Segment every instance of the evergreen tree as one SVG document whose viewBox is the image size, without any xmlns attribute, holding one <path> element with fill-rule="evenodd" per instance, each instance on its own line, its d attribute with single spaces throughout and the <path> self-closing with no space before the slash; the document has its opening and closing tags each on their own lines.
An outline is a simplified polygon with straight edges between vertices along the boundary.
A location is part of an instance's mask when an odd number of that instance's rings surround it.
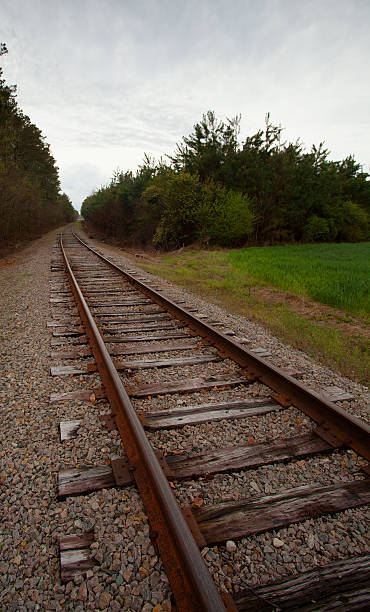
<svg viewBox="0 0 370 612">
<path fill-rule="evenodd" d="M 0 67 L 0 238 L 5 239 L 13 238 L 26 234 L 30 236 L 75 218 L 76 214 L 68 197 L 60 193 L 60 185 L 58 171 L 48 145 L 41 132 L 22 111 L 18 106 L 16 99 L 16 87 L 7 85 L 2 76 L 4 71 Z M 5 43 L 0 43 L 0 56 L 8 52 Z"/>
</svg>

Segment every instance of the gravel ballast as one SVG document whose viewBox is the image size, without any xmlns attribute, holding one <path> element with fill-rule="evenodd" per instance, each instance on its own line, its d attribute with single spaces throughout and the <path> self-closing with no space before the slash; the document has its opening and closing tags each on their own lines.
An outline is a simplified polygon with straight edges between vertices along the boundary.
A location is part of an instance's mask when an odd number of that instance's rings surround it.
<svg viewBox="0 0 370 612">
<path fill-rule="evenodd" d="M 8 258 L 0 270 L 2 300 L 0 309 L 2 368 L 0 393 L 1 411 L 1 485 L 0 502 L 3 516 L 0 531 L 0 610 L 141 610 L 158 612 L 170 609 L 168 580 L 149 538 L 149 528 L 138 493 L 134 487 L 98 491 L 89 495 L 57 501 L 57 472 L 65 467 L 104 464 L 108 459 L 122 454 L 122 446 L 117 433 L 103 430 L 98 419 L 99 414 L 107 411 L 106 404 L 74 402 L 50 404 L 50 393 L 92 388 L 101 385 L 98 375 L 67 377 L 50 377 L 50 366 L 57 363 L 50 359 L 50 352 L 61 348 L 50 346 L 51 330 L 46 323 L 64 310 L 50 306 L 50 263 L 55 231 L 35 242 L 24 252 Z M 94 528 L 92 552 L 97 564 L 84 576 L 62 585 L 60 578 L 58 536 L 87 531 Z M 58 427 L 61 420 L 82 420 L 77 439 L 60 443 Z"/>
<path fill-rule="evenodd" d="M 50 376 L 51 365 L 86 365 L 93 357 L 76 361 L 50 359 L 50 351 L 77 347 L 70 341 L 61 346 L 50 346 L 53 328 L 46 323 L 67 314 L 76 315 L 76 309 L 67 310 L 56 304 L 50 305 L 50 265 L 55 232 L 51 232 L 20 253 L 6 258 L 0 267 L 2 376 L 0 384 L 1 432 L 0 502 L 3 514 L 0 535 L 0 610 L 139 610 L 160 612 L 171 608 L 168 580 L 149 538 L 149 528 L 138 493 L 134 487 L 104 490 L 59 502 L 56 495 L 57 472 L 66 467 L 103 464 L 124 452 L 118 433 L 103 430 L 98 417 L 109 410 L 104 401 L 49 403 L 52 393 L 94 388 L 101 384 L 98 374 L 60 377 Z M 202 554 L 217 584 L 231 593 L 369 550 L 366 534 L 367 508 L 358 508 L 230 543 L 203 549 Z M 229 499 L 256 498 L 302 484 L 326 484 L 363 478 L 360 458 L 351 451 L 340 451 L 326 456 L 229 474 L 220 474 L 211 479 L 191 480 L 173 485 L 174 493 L 180 503 L 214 504 Z M 365 388 L 315 363 L 304 353 L 285 346 L 261 327 L 242 318 L 229 315 L 218 307 L 141 270 L 139 275 L 148 279 L 175 300 L 185 300 L 187 306 L 197 308 L 200 314 L 222 322 L 239 336 L 249 340 L 251 349 L 263 347 L 271 351 L 271 361 L 281 367 L 292 367 L 302 372 L 302 382 L 315 390 L 334 385 L 354 394 L 355 400 L 340 403 L 348 412 L 368 419 L 366 403 L 369 397 Z M 256 442 L 304 433 L 312 428 L 312 421 L 296 409 L 290 408 L 271 415 L 191 426 L 181 429 L 159 431 L 148 434 L 154 446 L 168 452 L 179 450 L 190 453 L 243 442 L 252 437 Z M 94 528 L 92 551 L 96 564 L 85 576 L 61 585 L 57 536 L 83 532 Z M 132 400 L 136 409 L 148 412 L 189 404 L 264 396 L 266 389 L 262 384 L 217 391 L 212 390 L 187 396 L 174 395 Z M 226 366 L 230 375 L 238 372 L 238 367 L 228 361 L 181 368 L 181 377 L 222 374 Z M 144 382 L 169 380 L 176 376 L 175 368 L 120 375 L 130 385 L 136 377 Z M 60 420 L 82 420 L 76 439 L 60 443 L 58 429 Z M 115 253 L 114 260 L 125 268 L 135 269 L 133 262 Z M 112 251 L 99 245 L 99 250 L 112 259 Z M 155 358 L 154 352 L 137 359 Z M 173 354 L 156 354 L 165 359 Z M 189 356 L 188 351 L 176 355 Z"/>
</svg>

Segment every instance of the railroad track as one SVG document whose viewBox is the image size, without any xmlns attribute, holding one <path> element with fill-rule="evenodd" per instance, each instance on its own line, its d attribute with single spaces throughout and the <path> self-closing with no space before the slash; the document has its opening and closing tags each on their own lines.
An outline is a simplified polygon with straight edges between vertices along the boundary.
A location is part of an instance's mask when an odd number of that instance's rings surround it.
<svg viewBox="0 0 370 612">
<path fill-rule="evenodd" d="M 178 610 L 232 610 L 317 609 L 336 609 L 345 602 L 346 609 L 365 609 L 367 599 L 366 586 L 369 576 L 370 556 L 364 555 L 338 561 L 285 580 L 235 594 L 220 593 L 203 560 L 204 552 L 221 545 L 233 555 L 246 539 L 273 530 L 366 505 L 370 499 L 369 459 L 370 455 L 370 427 L 361 420 L 347 413 L 334 402 L 345 397 L 340 390 L 328 389 L 321 394 L 307 388 L 297 380 L 298 373 L 277 368 L 259 350 L 251 351 L 220 322 L 202 318 L 181 303 L 167 299 L 161 289 L 136 270 L 119 268 L 68 231 L 54 251 L 51 282 L 54 313 L 50 326 L 52 330 L 53 358 L 64 364 L 51 367 L 51 374 L 58 376 L 88 375 L 95 380 L 100 374 L 101 384 L 80 391 L 52 394 L 52 402 L 96 400 L 111 410 L 102 415 L 102 426 L 118 429 L 123 445 L 119 458 L 104 465 L 65 469 L 58 474 L 58 497 L 63 499 L 109 487 L 124 487 L 134 483 L 140 493 L 150 526 L 152 540 L 159 551 Z M 192 504 L 180 506 L 186 484 L 200 479 L 203 488 L 218 474 L 244 474 L 249 470 L 267 470 L 281 464 L 309 463 L 309 457 L 339 457 L 350 448 L 354 458 L 360 457 L 362 470 L 328 485 L 303 479 L 303 486 L 287 487 L 277 494 L 267 494 L 255 486 L 254 496 L 242 496 L 231 488 L 222 503 L 204 504 L 202 497 L 195 497 Z M 197 441 L 197 431 L 210 423 L 224 431 L 238 423 L 244 427 L 292 413 L 298 427 L 290 427 L 277 438 L 257 440 L 247 434 L 237 438 L 238 445 L 228 443 L 215 448 Z M 78 572 L 85 571 L 94 563 L 88 556 L 93 534 L 87 533 L 60 539 L 62 579 L 69 580 Z M 176 449 L 177 433 L 182 428 L 189 430 L 199 451 L 190 453 Z M 80 425 L 78 421 L 61 422 L 61 440 L 75 437 Z M 179 398 L 171 408 L 159 409 L 170 397 Z M 171 451 L 162 452 L 170 439 Z M 275 537 L 277 548 L 284 544 Z"/>
</svg>

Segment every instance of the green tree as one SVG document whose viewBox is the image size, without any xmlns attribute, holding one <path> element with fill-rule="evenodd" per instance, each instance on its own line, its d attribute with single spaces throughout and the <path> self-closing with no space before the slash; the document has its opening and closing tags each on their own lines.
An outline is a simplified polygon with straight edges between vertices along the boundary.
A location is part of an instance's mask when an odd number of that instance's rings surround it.
<svg viewBox="0 0 370 612">
<path fill-rule="evenodd" d="M 182 170 L 199 176 L 201 181 L 205 181 L 211 179 L 217 179 L 217 175 L 222 173 L 222 167 L 226 159 L 235 154 L 237 147 L 237 139 L 240 129 L 240 115 L 226 120 L 226 123 L 217 119 L 213 111 L 208 111 L 202 118 L 200 122 L 194 125 L 194 131 L 187 137 L 183 137 L 183 142 L 177 145 L 174 156 L 169 157 L 174 167 L 177 171 Z"/>
<path fill-rule="evenodd" d="M 64 222 L 70 218 L 71 213 L 60 193 L 59 174 L 49 148 L 41 132 L 19 108 L 16 99 L 16 87 L 7 85 L 2 76 L 4 71 L 0 67 L 0 238 L 7 239 L 26 234 L 32 236 Z M 6 44 L 0 43 L 0 56 L 7 53 Z"/>
<path fill-rule="evenodd" d="M 307 152 L 299 140 L 294 143 L 282 142 L 282 127 L 274 124 L 267 113 L 264 128 L 249 136 L 243 142 L 239 142 L 240 116 L 224 121 L 217 119 L 213 111 L 207 111 L 189 135 L 183 137 L 173 156 L 169 156 L 170 167 L 163 163 L 156 164 L 147 157 L 137 173 L 117 173 L 110 183 L 87 198 L 84 207 L 86 217 L 103 230 L 131 241 L 153 242 L 163 248 L 174 248 L 196 240 L 226 246 L 233 246 L 247 243 L 270 244 L 305 241 L 361 240 L 368 238 L 368 223 L 370 211 L 370 178 L 351 156 L 342 161 L 330 161 L 328 149 L 321 143 Z"/>
</svg>

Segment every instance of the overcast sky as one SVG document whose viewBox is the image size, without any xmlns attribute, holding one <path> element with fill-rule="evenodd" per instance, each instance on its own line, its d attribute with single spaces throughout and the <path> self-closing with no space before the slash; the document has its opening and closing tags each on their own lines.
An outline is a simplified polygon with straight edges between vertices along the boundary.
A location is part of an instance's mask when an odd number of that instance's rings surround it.
<svg viewBox="0 0 370 612">
<path fill-rule="evenodd" d="M 324 140 L 334 159 L 342 159 L 350 153 L 370 172 L 369 115 L 370 0 L 4 0 L 0 0 L 0 41 L 6 42 L 10 53 L 1 59 L 7 84 L 17 84 L 19 105 L 44 134 L 59 167 L 62 186 L 77 209 L 92 190 L 108 181 L 116 168 L 136 170 L 145 152 L 157 158 L 169 154 L 207 110 L 214 110 L 220 119 L 242 114 L 241 138 L 264 127 L 265 113 L 270 112 L 273 123 L 282 125 L 284 138 L 294 142 L 299 136 L 308 148 Z"/>
</svg>

